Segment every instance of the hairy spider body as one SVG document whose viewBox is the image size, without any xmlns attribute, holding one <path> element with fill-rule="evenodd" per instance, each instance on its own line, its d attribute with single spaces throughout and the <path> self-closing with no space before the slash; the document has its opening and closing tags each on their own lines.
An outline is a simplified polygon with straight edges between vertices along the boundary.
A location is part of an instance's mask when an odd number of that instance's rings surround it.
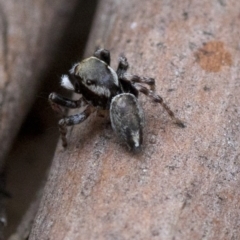
<svg viewBox="0 0 240 240">
<path fill-rule="evenodd" d="M 84 60 L 80 63 L 73 66 L 68 75 L 63 76 L 62 86 L 65 87 L 71 86 L 71 90 L 75 91 L 77 93 L 82 94 L 86 101 L 96 107 L 100 107 L 104 109 L 109 109 L 112 97 L 120 93 L 122 89 L 120 89 L 118 77 L 115 71 L 103 61 L 95 57 L 91 57 Z"/>
<path fill-rule="evenodd" d="M 66 137 L 67 131 L 67 126 L 78 124 L 84 121 L 92 113 L 97 110 L 110 110 L 111 125 L 118 136 L 124 140 L 130 149 L 137 150 L 141 148 L 143 136 L 143 129 L 144 121 L 143 112 L 138 102 L 138 94 L 141 92 L 152 98 L 153 101 L 161 104 L 168 113 L 175 123 L 181 127 L 185 127 L 183 123 L 175 117 L 173 113 L 160 96 L 155 94 L 155 81 L 153 78 L 139 77 L 141 76 L 127 74 L 128 64 L 126 57 L 120 57 L 117 70 L 115 72 L 110 66 L 110 51 L 103 49 L 98 49 L 93 56 L 86 59 L 74 65 L 68 74 L 62 76 L 61 81 L 61 85 L 65 88 L 82 95 L 80 99 L 76 101 L 65 98 L 55 93 L 49 94 L 49 100 L 51 105 L 54 110 L 63 114 L 62 107 L 71 108 L 78 108 L 85 105 L 86 107 L 83 112 L 75 115 L 64 117 L 59 121 L 59 128 L 63 146 L 67 147 L 67 141 Z M 144 86 L 143 84 L 147 85 L 148 87 Z"/>
</svg>

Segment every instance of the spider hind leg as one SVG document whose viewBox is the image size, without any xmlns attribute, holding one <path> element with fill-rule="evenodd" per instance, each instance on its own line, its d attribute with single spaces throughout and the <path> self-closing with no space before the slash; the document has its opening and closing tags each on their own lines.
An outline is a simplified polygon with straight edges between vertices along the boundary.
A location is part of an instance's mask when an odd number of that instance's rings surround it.
<svg viewBox="0 0 240 240">
<path fill-rule="evenodd" d="M 186 127 L 182 121 L 176 117 L 174 113 L 167 104 L 163 101 L 162 97 L 156 94 L 155 93 L 154 91 L 150 90 L 142 85 L 142 84 L 137 83 L 138 84 L 135 84 L 137 90 L 138 88 L 139 92 L 141 92 L 147 96 L 149 96 L 153 101 L 154 102 L 161 104 L 161 105 L 166 111 L 171 118 L 173 122 L 173 123 L 182 128 L 184 128 Z"/>
</svg>

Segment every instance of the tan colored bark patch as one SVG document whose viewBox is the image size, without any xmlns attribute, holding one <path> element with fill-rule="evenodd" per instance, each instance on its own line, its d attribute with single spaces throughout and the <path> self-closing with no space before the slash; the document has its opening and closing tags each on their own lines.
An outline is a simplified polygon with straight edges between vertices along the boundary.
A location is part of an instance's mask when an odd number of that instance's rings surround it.
<svg viewBox="0 0 240 240">
<path fill-rule="evenodd" d="M 209 72 L 217 72 L 221 71 L 222 66 L 231 66 L 232 64 L 232 58 L 230 53 L 224 49 L 224 43 L 220 41 L 212 41 L 205 43 L 203 47 L 198 50 L 195 54 L 197 58 L 197 60 L 200 66 L 205 70 Z"/>
</svg>

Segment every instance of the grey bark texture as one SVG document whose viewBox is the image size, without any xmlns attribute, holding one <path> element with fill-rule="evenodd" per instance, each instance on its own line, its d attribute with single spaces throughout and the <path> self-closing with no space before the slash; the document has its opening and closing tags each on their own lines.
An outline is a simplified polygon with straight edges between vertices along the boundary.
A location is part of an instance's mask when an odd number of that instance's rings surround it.
<svg viewBox="0 0 240 240">
<path fill-rule="evenodd" d="M 129 72 L 156 78 L 156 89 L 176 114 L 180 118 L 187 124 L 185 129 L 178 128 L 172 124 L 168 116 L 159 105 L 153 104 L 145 97 L 139 97 L 145 111 L 146 123 L 142 154 L 131 154 L 119 141 L 105 120 L 93 115 L 86 122 L 72 128 L 68 135 L 69 143 L 67 150 L 63 151 L 60 142 L 56 151 L 49 176 L 31 234 L 29 239 L 169 239 L 173 240 L 212 239 L 240 239 L 240 191 L 239 187 L 240 155 L 240 96 L 240 72 L 239 68 L 240 54 L 239 2 L 219 0 L 209 1 L 182 1 L 152 0 L 146 1 L 132 0 L 102 0 L 99 5 L 95 21 L 86 51 L 86 56 L 91 55 L 97 45 L 103 46 L 111 51 L 113 67 L 117 66 L 118 53 L 125 53 L 131 65 Z"/>
</svg>

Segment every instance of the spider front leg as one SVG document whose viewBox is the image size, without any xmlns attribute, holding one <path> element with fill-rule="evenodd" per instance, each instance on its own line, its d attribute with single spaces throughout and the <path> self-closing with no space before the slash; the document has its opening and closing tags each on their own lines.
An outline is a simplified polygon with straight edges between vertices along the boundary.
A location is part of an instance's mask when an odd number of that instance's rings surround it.
<svg viewBox="0 0 240 240">
<path fill-rule="evenodd" d="M 62 145 L 64 148 L 67 147 L 67 140 L 66 136 L 67 132 L 67 126 L 71 126 L 82 123 L 84 121 L 90 116 L 90 114 L 94 112 L 94 110 L 92 106 L 88 105 L 85 110 L 81 113 L 73 115 L 60 119 L 59 123 L 59 129 L 62 141 Z"/>
<path fill-rule="evenodd" d="M 176 117 L 175 116 L 173 112 L 167 105 L 160 96 L 156 94 L 152 91 L 148 89 L 140 84 L 137 84 L 135 85 L 138 90 L 144 94 L 152 98 L 153 101 L 161 104 L 163 108 L 167 111 L 168 114 L 171 118 L 173 122 L 174 123 L 180 127 L 183 128 L 185 127 L 184 123 L 179 119 Z"/>
<path fill-rule="evenodd" d="M 81 97 L 79 100 L 72 100 L 64 97 L 59 94 L 55 93 L 51 93 L 48 99 L 53 110 L 58 113 L 62 115 L 63 116 L 65 115 L 64 110 L 62 107 L 74 109 L 75 108 L 79 108 L 85 105 L 85 103 Z"/>
</svg>

